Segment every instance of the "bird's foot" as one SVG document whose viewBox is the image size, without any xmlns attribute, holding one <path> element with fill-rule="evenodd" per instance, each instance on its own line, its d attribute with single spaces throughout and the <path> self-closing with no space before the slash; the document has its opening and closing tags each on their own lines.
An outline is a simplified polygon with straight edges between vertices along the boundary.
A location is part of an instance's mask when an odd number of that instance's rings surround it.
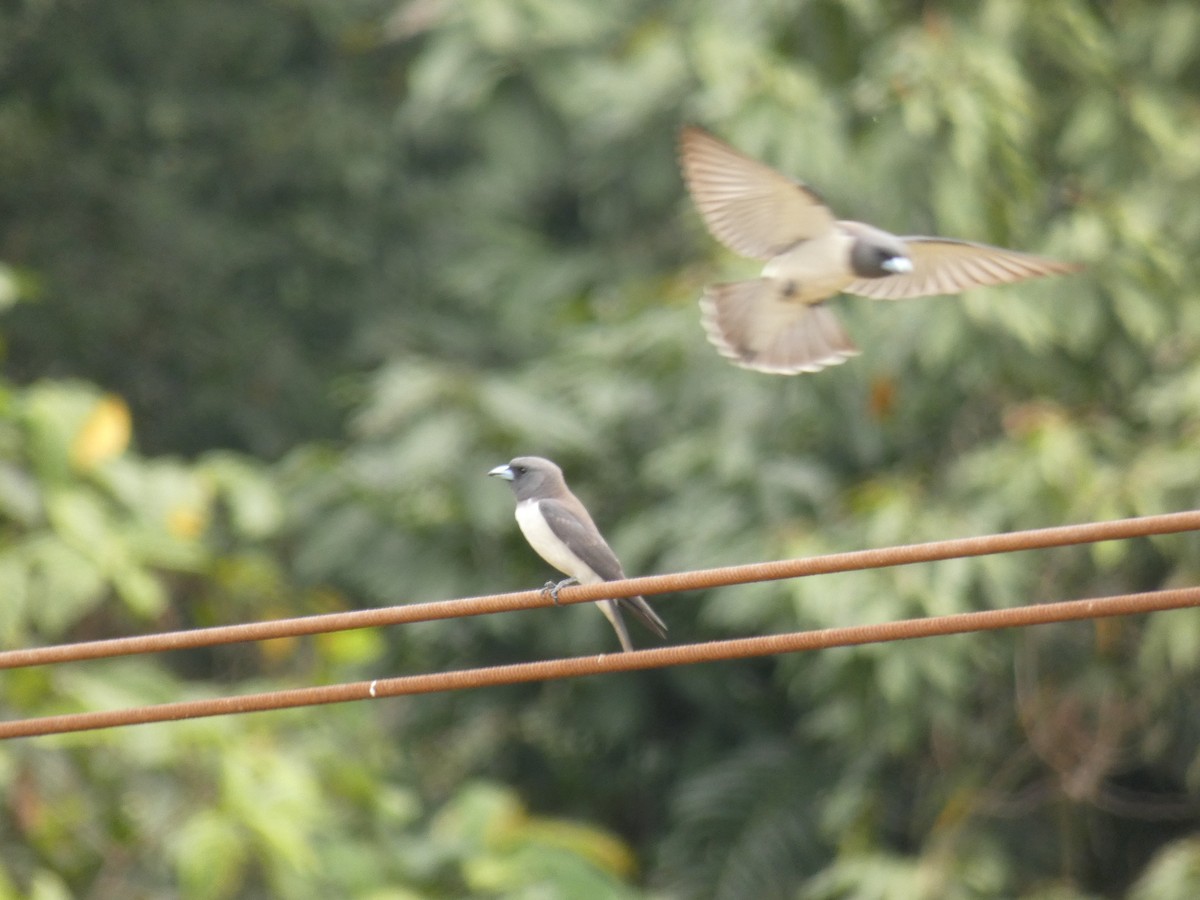
<svg viewBox="0 0 1200 900">
<path fill-rule="evenodd" d="M 552 581 L 547 581 L 543 588 L 543 593 L 548 594 L 556 606 L 560 605 L 558 594 L 562 588 L 579 584 L 578 579 L 571 577 L 556 583 Z"/>
</svg>

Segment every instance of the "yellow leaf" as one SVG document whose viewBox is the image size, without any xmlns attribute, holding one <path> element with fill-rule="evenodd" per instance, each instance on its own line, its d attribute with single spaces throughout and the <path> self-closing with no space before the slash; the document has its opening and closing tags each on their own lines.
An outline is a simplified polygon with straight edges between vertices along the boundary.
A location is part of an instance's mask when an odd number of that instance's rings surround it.
<svg viewBox="0 0 1200 900">
<path fill-rule="evenodd" d="M 193 539 L 199 537 L 207 527 L 208 519 L 206 511 L 195 506 L 186 506 L 182 505 L 169 510 L 167 517 L 167 528 L 170 534 L 176 537 L 186 539 Z"/>
<path fill-rule="evenodd" d="M 292 658 L 298 651 L 300 644 L 300 639 L 296 637 L 287 637 L 259 641 L 259 651 L 264 661 L 271 665 L 277 665 Z"/>
<path fill-rule="evenodd" d="M 129 446 L 132 430 L 131 412 L 123 399 L 109 393 L 97 401 L 72 442 L 70 454 L 72 466 L 79 471 L 88 471 L 111 458 L 118 456 Z"/>
</svg>

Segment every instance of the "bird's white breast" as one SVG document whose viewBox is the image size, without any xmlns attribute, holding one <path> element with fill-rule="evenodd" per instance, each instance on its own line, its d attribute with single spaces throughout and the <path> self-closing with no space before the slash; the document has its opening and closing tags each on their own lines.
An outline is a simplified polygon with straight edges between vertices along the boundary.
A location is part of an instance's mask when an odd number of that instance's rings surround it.
<svg viewBox="0 0 1200 900">
<path fill-rule="evenodd" d="M 521 531 L 532 548 L 548 563 L 560 571 L 576 579 L 581 583 L 597 583 L 603 580 L 554 533 L 537 507 L 538 500 L 524 500 L 517 504 L 515 516 Z"/>
<path fill-rule="evenodd" d="M 854 239 L 839 228 L 826 235 L 803 242 L 768 261 L 762 272 L 763 277 L 792 282 L 797 294 L 787 299 L 802 302 L 815 303 L 841 291 L 855 279 L 850 263 L 850 252 Z"/>
</svg>

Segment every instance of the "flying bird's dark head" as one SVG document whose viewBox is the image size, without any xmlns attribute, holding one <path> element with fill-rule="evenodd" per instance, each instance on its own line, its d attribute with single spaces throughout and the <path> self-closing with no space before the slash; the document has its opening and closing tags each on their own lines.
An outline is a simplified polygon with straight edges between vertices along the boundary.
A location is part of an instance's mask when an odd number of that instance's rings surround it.
<svg viewBox="0 0 1200 900">
<path fill-rule="evenodd" d="M 913 265 L 905 243 L 894 235 L 879 229 L 857 223 L 843 223 L 855 226 L 849 229 L 854 238 L 850 253 L 851 268 L 856 276 L 863 278 L 878 278 L 899 274 L 912 273 Z"/>
<path fill-rule="evenodd" d="M 561 469 L 552 461 L 539 457 L 516 457 L 508 463 L 489 470 L 488 475 L 499 477 L 510 482 L 513 491 L 519 501 L 533 497 L 541 498 L 555 496 L 565 488 L 565 483 Z"/>
</svg>

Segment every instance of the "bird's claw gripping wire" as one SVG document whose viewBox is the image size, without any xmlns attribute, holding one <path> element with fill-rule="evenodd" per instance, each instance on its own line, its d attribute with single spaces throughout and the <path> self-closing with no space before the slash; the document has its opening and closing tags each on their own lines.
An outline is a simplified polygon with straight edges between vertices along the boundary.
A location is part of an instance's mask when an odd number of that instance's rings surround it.
<svg viewBox="0 0 1200 900">
<path fill-rule="evenodd" d="M 560 605 L 558 594 L 562 588 L 579 584 L 578 579 L 571 577 L 558 582 L 547 581 L 542 590 L 543 594 L 548 594 L 556 606 Z"/>
</svg>

